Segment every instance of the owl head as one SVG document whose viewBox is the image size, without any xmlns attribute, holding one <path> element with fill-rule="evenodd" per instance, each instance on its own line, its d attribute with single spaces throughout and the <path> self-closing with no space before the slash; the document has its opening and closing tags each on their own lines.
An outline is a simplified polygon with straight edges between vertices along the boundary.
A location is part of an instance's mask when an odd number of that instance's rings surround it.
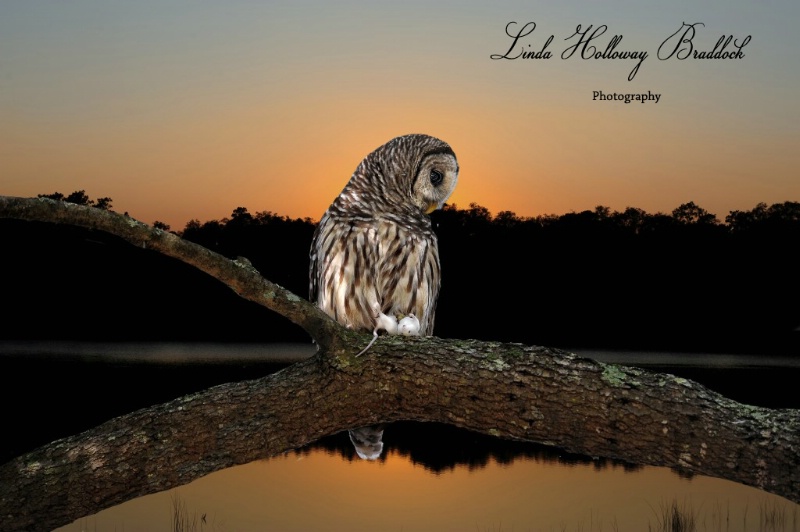
<svg viewBox="0 0 800 532">
<path fill-rule="evenodd" d="M 339 208 L 348 207 L 362 211 L 367 205 L 379 212 L 414 212 L 428 214 L 442 206 L 452 193 L 457 183 L 459 167 L 455 154 L 448 144 L 434 137 L 421 134 L 411 134 L 394 138 L 368 155 L 360 164 L 340 196 Z"/>
</svg>

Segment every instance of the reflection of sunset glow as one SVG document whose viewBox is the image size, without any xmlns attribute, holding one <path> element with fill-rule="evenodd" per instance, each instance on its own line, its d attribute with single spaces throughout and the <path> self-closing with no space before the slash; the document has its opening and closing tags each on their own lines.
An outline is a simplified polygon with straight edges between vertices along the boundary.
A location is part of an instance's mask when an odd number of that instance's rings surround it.
<svg viewBox="0 0 800 532">
<path fill-rule="evenodd" d="M 753 527 L 760 508 L 785 508 L 788 515 L 797 514 L 797 506 L 775 496 L 730 482 L 704 477 L 687 480 L 665 468 L 646 467 L 632 473 L 613 466 L 597 470 L 593 464 L 568 465 L 520 457 L 509 466 L 490 461 L 485 468 L 470 470 L 462 466 L 436 475 L 391 450 L 384 461 L 347 460 L 319 450 L 303 455 L 290 454 L 217 472 L 180 488 L 137 499 L 58 530 L 65 532 L 79 529 L 80 524 L 97 530 L 169 530 L 172 497 L 180 497 L 191 513 L 206 514 L 207 522 L 225 530 L 456 530 L 489 529 L 518 530 L 585 529 L 589 530 L 610 529 L 613 522 L 622 530 L 643 530 L 657 525 L 654 510 L 675 499 L 682 506 L 687 503 L 711 524 L 716 509 L 723 508 L 730 512 L 726 530 L 741 531 L 745 515 Z"/>
</svg>

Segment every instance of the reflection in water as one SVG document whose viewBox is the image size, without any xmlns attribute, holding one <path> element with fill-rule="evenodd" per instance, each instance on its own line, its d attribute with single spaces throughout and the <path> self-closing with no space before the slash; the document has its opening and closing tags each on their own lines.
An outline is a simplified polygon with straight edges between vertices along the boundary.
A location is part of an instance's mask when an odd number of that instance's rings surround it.
<svg viewBox="0 0 800 532">
<path fill-rule="evenodd" d="M 387 454 L 394 453 L 436 474 L 462 467 L 471 471 L 481 469 L 492 463 L 509 466 L 518 460 L 529 460 L 566 465 L 590 465 L 597 471 L 613 466 L 631 472 L 639 470 L 642 466 L 605 458 L 595 458 L 570 453 L 548 446 L 527 442 L 506 440 L 438 423 L 396 422 L 352 430 L 329 436 L 293 452 L 299 455 L 307 455 L 321 449 L 350 461 L 357 458 L 384 461 Z M 387 437 L 383 438 L 385 430 Z"/>
<path fill-rule="evenodd" d="M 284 531 L 345 530 L 349 532 L 383 530 L 430 531 L 453 530 L 582 530 L 586 531 L 658 529 L 663 509 L 674 501 L 694 514 L 699 530 L 724 530 L 728 532 L 800 530 L 800 506 L 756 489 L 708 477 L 683 478 L 668 469 L 645 466 L 632 470 L 619 463 L 566 455 L 549 447 L 506 441 L 442 425 L 400 422 L 386 426 L 383 452 L 378 460 L 360 460 L 346 431 L 294 452 L 216 472 L 186 485 L 168 491 L 136 499 L 61 528 L 58 532 L 99 531 L 170 531 L 170 515 L 176 497 L 182 501 L 189 517 L 208 524 L 199 530 L 277 530 Z M 759 526 L 759 515 L 767 512 L 783 520 L 778 527 Z"/>
<path fill-rule="evenodd" d="M 380 457 L 384 447 L 382 439 L 385 425 L 382 424 L 352 429 L 348 431 L 350 439 L 359 457 L 366 460 L 376 460 Z"/>
</svg>

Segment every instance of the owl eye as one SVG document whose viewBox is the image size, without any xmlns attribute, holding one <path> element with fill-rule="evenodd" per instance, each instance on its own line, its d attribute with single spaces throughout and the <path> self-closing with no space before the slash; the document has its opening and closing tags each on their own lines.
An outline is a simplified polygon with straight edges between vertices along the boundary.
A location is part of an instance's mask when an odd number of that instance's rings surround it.
<svg viewBox="0 0 800 532">
<path fill-rule="evenodd" d="M 441 184 L 443 180 L 443 174 L 437 170 L 436 169 L 432 169 L 430 173 L 430 180 L 433 186 L 437 186 Z"/>
</svg>

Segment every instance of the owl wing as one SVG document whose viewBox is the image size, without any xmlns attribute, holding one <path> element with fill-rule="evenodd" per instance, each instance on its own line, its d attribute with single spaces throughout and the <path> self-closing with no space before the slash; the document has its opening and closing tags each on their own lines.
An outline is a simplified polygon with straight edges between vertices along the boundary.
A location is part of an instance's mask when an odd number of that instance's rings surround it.
<svg viewBox="0 0 800 532">
<path fill-rule="evenodd" d="M 310 298 L 325 312 L 341 324 L 349 328 L 373 331 L 376 322 L 375 311 L 380 305 L 376 287 L 377 271 L 378 244 L 374 225 L 371 221 L 360 219 L 342 219 L 325 215 L 320 222 L 313 239 L 310 266 Z"/>
<path fill-rule="evenodd" d="M 389 221 L 379 220 L 377 225 L 379 263 L 377 287 L 383 313 L 394 316 L 414 314 L 420 320 L 420 336 L 432 335 L 435 311 L 440 285 L 440 270 L 437 241 L 435 235 L 429 231 L 423 231 Z"/>
</svg>

